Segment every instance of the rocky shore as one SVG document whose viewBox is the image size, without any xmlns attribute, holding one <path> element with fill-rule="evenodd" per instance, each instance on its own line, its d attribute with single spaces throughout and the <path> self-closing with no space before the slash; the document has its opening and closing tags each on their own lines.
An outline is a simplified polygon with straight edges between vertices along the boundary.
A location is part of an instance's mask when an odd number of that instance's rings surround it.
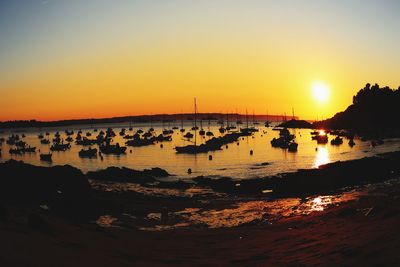
<svg viewBox="0 0 400 267">
<path fill-rule="evenodd" d="M 70 166 L 39 167 L 15 161 L 0 164 L 1 189 L 0 224 L 2 254 L 0 260 L 1 266 L 118 266 L 199 265 L 226 266 L 230 265 L 261 266 L 315 265 L 334 266 L 393 266 L 400 261 L 397 251 L 400 247 L 400 237 L 397 229 L 400 218 L 400 187 L 398 182 L 400 175 L 400 152 L 392 152 L 369 158 L 328 164 L 312 170 L 305 170 L 262 179 L 244 180 L 196 178 L 192 181 L 164 181 L 170 174 L 161 169 L 139 171 L 122 168 L 112 168 L 84 174 L 79 170 Z M 307 215 L 283 217 L 279 220 L 258 220 L 233 227 L 212 229 L 203 224 L 160 231 L 144 231 L 139 229 L 155 229 L 148 218 L 150 214 L 160 214 L 156 224 L 175 225 L 181 223 L 169 215 L 189 208 L 214 212 L 226 212 L 240 201 L 270 201 L 292 197 L 306 200 L 308 196 L 324 194 L 337 194 L 362 186 L 369 189 L 358 198 L 313 211 Z M 114 214 L 130 215 L 128 220 L 115 224 L 106 220 L 112 220 Z M 98 226 L 99 217 L 107 224 L 106 228 Z M 229 215 L 228 220 L 237 220 L 233 215 Z M 133 190 L 122 189 L 128 184 Z"/>
</svg>

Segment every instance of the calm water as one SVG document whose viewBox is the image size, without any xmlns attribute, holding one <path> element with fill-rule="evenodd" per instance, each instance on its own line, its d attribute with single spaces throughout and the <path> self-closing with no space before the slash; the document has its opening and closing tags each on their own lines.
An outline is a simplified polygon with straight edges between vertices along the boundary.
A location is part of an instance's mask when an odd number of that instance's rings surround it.
<svg viewBox="0 0 400 267">
<path fill-rule="evenodd" d="M 352 148 L 347 144 L 347 140 L 340 146 L 333 146 L 329 143 L 325 145 L 317 145 L 315 141 L 311 140 L 310 130 L 298 129 L 290 130 L 296 137 L 296 141 L 299 145 L 298 151 L 294 153 L 278 148 L 273 148 L 270 144 L 271 139 L 278 136 L 279 132 L 263 127 L 261 123 L 258 127 L 260 131 L 254 134 L 254 137 L 245 137 L 239 140 L 239 145 L 233 143 L 219 151 L 195 155 L 179 154 L 175 152 L 174 147 L 191 144 L 183 138 L 179 130 L 175 130 L 172 142 L 163 142 L 163 148 L 158 144 L 142 147 L 128 147 L 126 155 L 117 156 L 111 155 L 104 155 L 104 161 L 99 158 L 93 159 L 83 159 L 78 156 L 78 151 L 83 147 L 73 144 L 71 149 L 65 152 L 53 152 L 53 164 L 41 162 L 39 158 L 39 153 L 26 154 L 21 156 L 8 154 L 10 146 L 3 142 L 0 161 L 5 161 L 11 158 L 42 166 L 70 164 L 85 171 L 101 169 L 111 166 L 123 166 L 139 170 L 147 168 L 158 167 L 165 169 L 170 173 L 176 175 L 173 179 L 180 178 L 190 178 L 200 175 L 227 176 L 235 178 L 247 178 L 260 177 L 285 172 L 290 172 L 305 168 L 315 168 L 322 164 L 336 161 L 360 158 L 384 152 L 394 151 L 400 149 L 400 139 L 385 140 L 384 145 L 372 147 L 369 142 L 363 142 L 355 139 L 356 145 Z M 74 138 L 78 130 L 82 129 L 84 137 L 86 132 L 90 132 L 94 135 L 88 138 L 93 138 L 97 135 L 91 126 L 81 126 L 40 129 L 30 129 L 17 133 L 27 135 L 23 140 L 31 146 L 35 146 L 43 153 L 48 153 L 50 146 L 41 144 L 37 136 L 40 133 L 50 132 L 50 141 L 53 137 L 57 129 L 65 140 L 64 130 L 74 130 Z M 123 145 L 126 140 L 119 136 L 120 128 L 127 128 L 126 133 L 131 135 L 139 129 L 147 130 L 151 126 L 147 124 L 133 125 L 133 131 L 128 131 L 129 124 L 119 124 L 96 125 L 97 131 L 104 130 L 108 127 L 112 127 L 117 135 L 113 140 Z M 220 136 L 216 122 L 211 122 L 210 129 L 216 136 Z M 153 125 L 157 134 L 161 133 L 162 129 L 172 125 Z M 185 122 L 184 128 L 188 129 L 192 127 L 192 122 Z M 6 138 L 13 132 L 3 132 L 0 136 Z M 203 142 L 209 138 L 197 137 L 198 143 Z M 203 122 L 204 129 L 208 131 L 208 122 Z M 186 174 L 189 167 L 194 171 L 191 175 Z M 262 167 L 261 163 L 269 162 L 270 164 Z M 213 161 L 208 159 L 209 154 L 213 156 Z M 250 150 L 255 152 L 250 156 Z"/>
</svg>

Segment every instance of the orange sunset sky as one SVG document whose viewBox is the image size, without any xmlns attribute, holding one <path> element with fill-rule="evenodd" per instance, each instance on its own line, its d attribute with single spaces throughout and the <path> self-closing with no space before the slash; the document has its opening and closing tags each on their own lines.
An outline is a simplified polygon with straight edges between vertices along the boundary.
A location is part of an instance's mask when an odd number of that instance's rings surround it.
<svg viewBox="0 0 400 267">
<path fill-rule="evenodd" d="M 0 5 L 0 120 L 29 119 L 48 120 L 167 113 L 193 112 L 193 97 L 197 97 L 199 112 L 245 112 L 245 108 L 257 114 L 290 114 L 293 107 L 297 116 L 307 119 L 325 118 L 345 109 L 351 102 L 353 95 L 368 82 L 397 88 L 400 84 L 400 54 L 398 50 L 400 42 L 398 9 L 400 5 L 395 1 L 170 1 L 3 1 Z M 326 101 L 319 101 L 312 93 L 314 83 L 321 83 L 330 91 Z"/>
</svg>

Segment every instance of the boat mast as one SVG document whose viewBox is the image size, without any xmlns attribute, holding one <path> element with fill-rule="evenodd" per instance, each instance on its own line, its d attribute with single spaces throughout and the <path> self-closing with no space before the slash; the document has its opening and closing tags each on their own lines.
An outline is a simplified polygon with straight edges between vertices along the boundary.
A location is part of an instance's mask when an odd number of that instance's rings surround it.
<svg viewBox="0 0 400 267">
<path fill-rule="evenodd" d="M 197 138 L 197 111 L 196 96 L 194 99 L 194 115 L 195 131 L 195 135 L 194 133 L 195 140 L 195 144 L 196 146 Z"/>
<path fill-rule="evenodd" d="M 249 128 L 248 115 L 248 111 L 246 108 L 246 128 Z"/>
<path fill-rule="evenodd" d="M 181 110 L 182 115 L 181 113 L 181 129 L 183 129 L 183 116 L 184 116 L 182 111 Z"/>
</svg>

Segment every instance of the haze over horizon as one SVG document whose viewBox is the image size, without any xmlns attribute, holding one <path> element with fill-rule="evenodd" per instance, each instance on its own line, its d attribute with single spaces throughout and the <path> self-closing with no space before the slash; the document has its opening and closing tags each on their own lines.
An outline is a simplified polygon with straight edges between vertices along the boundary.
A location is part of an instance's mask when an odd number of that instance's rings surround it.
<svg viewBox="0 0 400 267">
<path fill-rule="evenodd" d="M 287 1 L 136 1 L 69 1 L 22 1 L 0 1 L 0 108 L 0 121 L 26 119 L 51 120 L 112 117 L 164 113 L 188 113 L 193 111 L 193 96 L 197 97 L 199 112 L 238 112 L 244 114 L 246 107 L 250 114 L 291 114 L 292 107 L 300 118 L 310 119 L 329 117 L 351 105 L 352 96 L 368 82 L 396 88 L 400 85 L 400 56 L 398 52 L 400 19 L 398 15 L 400 1 Z"/>
</svg>

